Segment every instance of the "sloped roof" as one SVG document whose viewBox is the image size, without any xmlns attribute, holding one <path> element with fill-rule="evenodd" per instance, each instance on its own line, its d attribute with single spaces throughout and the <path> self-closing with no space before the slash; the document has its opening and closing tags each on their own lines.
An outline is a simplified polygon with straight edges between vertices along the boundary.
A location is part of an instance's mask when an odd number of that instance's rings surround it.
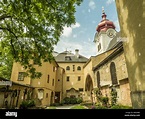
<svg viewBox="0 0 145 119">
<path fill-rule="evenodd" d="M 58 54 L 55 58 L 56 62 L 85 62 L 83 63 L 87 62 L 88 58 L 85 57 L 79 54 L 79 55 L 77 58 L 76 55 L 68 51 L 64 51 L 64 52 Z"/>
</svg>

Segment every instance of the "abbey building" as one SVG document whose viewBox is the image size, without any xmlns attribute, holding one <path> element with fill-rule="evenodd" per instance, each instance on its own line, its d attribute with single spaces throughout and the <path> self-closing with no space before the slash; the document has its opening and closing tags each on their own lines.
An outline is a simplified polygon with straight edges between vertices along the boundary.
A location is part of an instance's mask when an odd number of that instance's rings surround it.
<svg viewBox="0 0 145 119">
<path fill-rule="evenodd" d="M 55 52 L 54 56 L 55 60 L 51 63 L 47 62 L 43 62 L 41 67 L 34 64 L 37 71 L 41 72 L 44 75 L 39 79 L 32 79 L 29 77 L 24 77 L 25 70 L 20 64 L 16 63 L 13 64 L 12 74 L 11 76 L 12 86 L 6 87 L 8 91 L 6 96 L 4 98 L 3 93 L 0 93 L 0 97 L 7 101 L 8 106 L 14 106 L 16 107 L 20 105 L 22 101 L 28 98 L 35 100 L 38 106 L 48 106 L 54 103 L 59 103 L 66 97 L 81 97 L 84 101 L 89 102 L 96 103 L 97 101 L 94 90 L 99 89 L 102 93 L 102 95 L 107 96 L 111 98 L 110 94 L 113 89 L 117 92 L 117 101 L 119 104 L 131 106 L 130 93 L 130 89 L 129 84 L 128 75 L 124 53 L 123 45 L 120 37 L 120 33 L 115 30 L 115 26 L 113 22 L 107 19 L 107 16 L 103 10 L 102 14 L 102 18 L 101 22 L 97 25 L 96 29 L 96 33 L 94 37 L 94 42 L 96 46 L 97 53 L 96 56 L 91 56 L 89 59 L 79 53 L 79 49 L 75 49 L 75 52 L 66 51 L 59 53 Z M 5 104 L 2 102 L 0 102 L 0 108 Z M 1 78 L 0 80 L 6 80 Z"/>
</svg>

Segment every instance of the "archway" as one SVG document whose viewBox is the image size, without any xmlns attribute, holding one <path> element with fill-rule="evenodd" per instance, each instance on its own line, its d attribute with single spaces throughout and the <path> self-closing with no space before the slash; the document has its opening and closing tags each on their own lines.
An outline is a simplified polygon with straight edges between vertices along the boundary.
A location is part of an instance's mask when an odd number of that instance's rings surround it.
<svg viewBox="0 0 145 119">
<path fill-rule="evenodd" d="M 86 78 L 85 85 L 85 92 L 86 96 L 84 96 L 88 99 L 86 100 L 93 102 L 92 92 L 93 88 L 93 82 L 91 76 L 88 74 Z"/>
</svg>

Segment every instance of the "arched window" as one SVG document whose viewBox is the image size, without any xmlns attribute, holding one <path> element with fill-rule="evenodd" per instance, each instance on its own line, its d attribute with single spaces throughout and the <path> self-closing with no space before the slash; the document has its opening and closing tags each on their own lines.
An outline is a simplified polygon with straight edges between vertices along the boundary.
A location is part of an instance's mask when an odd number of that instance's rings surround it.
<svg viewBox="0 0 145 119">
<path fill-rule="evenodd" d="M 77 70 L 81 70 L 81 67 L 79 66 L 78 65 Z"/>
<path fill-rule="evenodd" d="M 66 70 L 70 70 L 70 67 L 68 66 L 67 65 Z"/>
<path fill-rule="evenodd" d="M 97 87 L 100 88 L 100 73 L 101 72 L 97 71 Z"/>
<path fill-rule="evenodd" d="M 116 70 L 115 63 L 113 62 L 111 62 L 110 66 L 110 70 L 111 76 L 112 84 L 118 84 Z"/>
</svg>

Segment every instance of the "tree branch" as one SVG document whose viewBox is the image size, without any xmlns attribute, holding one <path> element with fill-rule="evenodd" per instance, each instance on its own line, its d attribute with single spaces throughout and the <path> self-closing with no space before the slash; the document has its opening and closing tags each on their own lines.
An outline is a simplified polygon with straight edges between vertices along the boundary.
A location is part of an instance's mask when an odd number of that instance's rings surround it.
<svg viewBox="0 0 145 119">
<path fill-rule="evenodd" d="M 11 18 L 11 16 L 4 14 L 1 16 L 0 17 L 0 21 L 6 19 L 7 18 Z"/>
<path fill-rule="evenodd" d="M 4 28 L 0 27 L 0 30 L 6 30 L 10 32 L 12 34 L 13 34 L 16 39 L 18 39 L 14 32 L 13 32 L 9 29 L 8 28 Z M 10 42 L 14 53 L 14 58 L 16 58 L 16 56 L 17 56 L 15 51 L 16 51 L 13 44 L 12 37 Z"/>
</svg>

